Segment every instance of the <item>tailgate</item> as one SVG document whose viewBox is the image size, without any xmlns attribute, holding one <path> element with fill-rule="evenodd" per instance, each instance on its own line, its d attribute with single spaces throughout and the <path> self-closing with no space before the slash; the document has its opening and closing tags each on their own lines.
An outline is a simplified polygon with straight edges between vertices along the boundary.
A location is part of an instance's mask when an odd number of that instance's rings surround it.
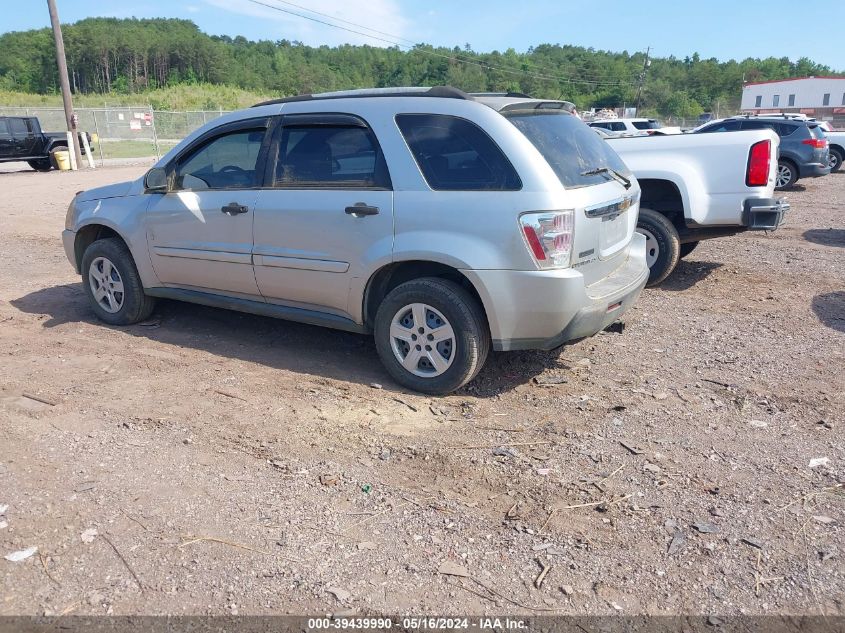
<svg viewBox="0 0 845 633">
<path fill-rule="evenodd" d="M 615 149 L 638 179 L 670 181 L 679 192 L 686 221 L 702 225 L 741 225 L 745 200 L 751 198 L 771 198 L 774 193 L 779 137 L 773 131 L 766 129 L 733 132 L 609 139 L 605 141 Z M 750 187 L 745 183 L 751 147 L 755 144 L 768 139 L 772 145 L 768 183 L 764 186 Z"/>
<path fill-rule="evenodd" d="M 573 190 L 568 193 L 575 198 L 575 213 L 574 236 L 571 265 L 584 276 L 586 284 L 591 284 L 609 275 L 625 262 L 628 246 L 636 227 L 639 205 L 639 188 L 635 181 L 628 191 L 619 183 L 612 181 L 605 184 Z"/>
</svg>

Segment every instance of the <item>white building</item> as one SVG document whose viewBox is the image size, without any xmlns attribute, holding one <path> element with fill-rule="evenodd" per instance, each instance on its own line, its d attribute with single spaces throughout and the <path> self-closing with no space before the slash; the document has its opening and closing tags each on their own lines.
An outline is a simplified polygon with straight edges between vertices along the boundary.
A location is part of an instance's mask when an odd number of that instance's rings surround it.
<svg viewBox="0 0 845 633">
<path fill-rule="evenodd" d="M 799 112 L 825 120 L 845 121 L 845 77 L 806 77 L 744 84 L 741 105 L 741 110 L 761 113 L 772 112 Z"/>
</svg>

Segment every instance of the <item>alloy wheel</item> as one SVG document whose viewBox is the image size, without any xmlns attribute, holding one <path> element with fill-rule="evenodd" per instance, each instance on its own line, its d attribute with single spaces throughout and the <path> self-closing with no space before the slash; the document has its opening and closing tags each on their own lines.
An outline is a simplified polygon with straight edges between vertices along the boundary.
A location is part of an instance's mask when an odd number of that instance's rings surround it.
<svg viewBox="0 0 845 633">
<path fill-rule="evenodd" d="M 776 185 L 777 183 L 777 187 L 784 187 L 789 184 L 792 179 L 792 172 L 790 167 L 786 165 L 782 164 L 778 166 Z"/>
<path fill-rule="evenodd" d="M 455 354 L 455 334 L 453 328 L 443 314 L 429 305 L 421 303 L 413 303 L 398 310 L 391 321 L 390 332 L 390 346 L 396 358 L 405 369 L 416 376 L 430 378 L 442 375 L 452 364 Z"/>
<path fill-rule="evenodd" d="M 97 257 L 92 262 L 87 275 L 94 299 L 102 309 L 109 313 L 114 314 L 120 311 L 124 302 L 124 284 L 119 272 L 110 260 L 104 257 Z"/>
</svg>

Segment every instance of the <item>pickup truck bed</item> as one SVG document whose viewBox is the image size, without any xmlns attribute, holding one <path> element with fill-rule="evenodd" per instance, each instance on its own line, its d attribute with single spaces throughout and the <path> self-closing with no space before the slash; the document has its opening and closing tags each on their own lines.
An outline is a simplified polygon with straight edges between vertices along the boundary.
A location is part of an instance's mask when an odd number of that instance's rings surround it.
<svg viewBox="0 0 845 633">
<path fill-rule="evenodd" d="M 606 139 L 638 178 L 642 191 L 641 208 L 638 230 L 646 235 L 651 272 L 649 285 L 657 285 L 670 275 L 680 258 L 691 252 L 701 240 L 727 236 L 748 230 L 774 230 L 782 221 L 788 205 L 774 196 L 779 138 L 772 130 L 750 130 L 728 134 L 676 135 Z M 756 173 L 759 185 L 748 185 L 752 147 L 768 142 L 768 165 L 761 162 Z"/>
</svg>

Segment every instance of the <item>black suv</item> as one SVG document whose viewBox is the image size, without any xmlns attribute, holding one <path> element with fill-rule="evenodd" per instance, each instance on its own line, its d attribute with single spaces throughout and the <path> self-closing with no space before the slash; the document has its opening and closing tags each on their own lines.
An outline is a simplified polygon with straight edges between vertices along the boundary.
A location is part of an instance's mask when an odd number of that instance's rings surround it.
<svg viewBox="0 0 845 633">
<path fill-rule="evenodd" d="M 770 117 L 749 115 L 741 115 L 709 123 L 692 131 L 696 133 L 702 133 L 744 130 L 756 130 L 768 128 L 776 132 L 780 138 L 780 147 L 776 185 L 776 189 L 783 189 L 793 186 L 799 178 L 824 176 L 830 173 L 829 156 L 829 144 L 823 130 L 817 122 L 779 116 Z"/>
<path fill-rule="evenodd" d="M 36 117 L 18 116 L 0 116 L 0 162 L 26 161 L 34 169 L 40 171 L 47 171 L 58 166 L 54 155 L 55 151 L 68 150 L 66 132 L 43 132 L 39 121 Z M 80 151 L 85 154 L 84 144 L 81 143 L 81 132 L 80 134 Z M 91 139 L 89 134 L 85 133 L 90 147 Z"/>
</svg>

